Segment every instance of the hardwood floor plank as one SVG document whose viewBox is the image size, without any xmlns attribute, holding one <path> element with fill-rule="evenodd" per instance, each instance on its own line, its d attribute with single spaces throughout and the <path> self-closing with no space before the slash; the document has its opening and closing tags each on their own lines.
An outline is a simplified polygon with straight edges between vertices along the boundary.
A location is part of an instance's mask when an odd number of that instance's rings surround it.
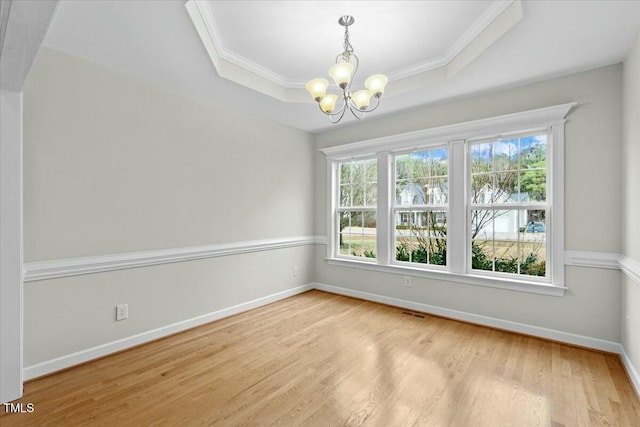
<svg viewBox="0 0 640 427">
<path fill-rule="evenodd" d="M 592 426 L 640 426 L 640 403 L 617 355 L 599 352 L 428 315 L 418 315 L 402 309 L 312 290 L 290 298 L 26 383 L 24 397 L 15 403 L 34 403 L 34 413 L 0 413 L 1 426 L 115 425 L 120 426 L 226 426 L 262 425 L 293 426 Z"/>
</svg>

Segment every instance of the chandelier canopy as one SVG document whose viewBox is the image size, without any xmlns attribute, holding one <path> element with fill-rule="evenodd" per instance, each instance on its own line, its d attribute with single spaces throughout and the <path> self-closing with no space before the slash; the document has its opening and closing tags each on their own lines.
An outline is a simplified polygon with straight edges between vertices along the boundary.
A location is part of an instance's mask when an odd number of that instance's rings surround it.
<svg viewBox="0 0 640 427">
<path fill-rule="evenodd" d="M 375 74 L 365 80 L 365 89 L 354 92 L 351 91 L 351 84 L 358 69 L 359 61 L 349 40 L 349 26 L 353 24 L 355 20 L 352 16 L 346 15 L 339 18 L 338 23 L 345 28 L 344 41 L 344 51 L 336 57 L 336 63 L 329 69 L 328 74 L 342 91 L 342 105 L 336 110 L 337 95 L 326 93 L 329 83 L 326 79 L 320 78 L 312 79 L 306 84 L 306 88 L 310 93 L 312 97 L 318 104 L 322 112 L 327 115 L 332 123 L 338 123 L 343 117 L 347 109 L 358 119 L 364 118 L 366 113 L 373 111 L 378 107 L 380 98 L 383 93 L 388 80 L 384 74 Z"/>
</svg>

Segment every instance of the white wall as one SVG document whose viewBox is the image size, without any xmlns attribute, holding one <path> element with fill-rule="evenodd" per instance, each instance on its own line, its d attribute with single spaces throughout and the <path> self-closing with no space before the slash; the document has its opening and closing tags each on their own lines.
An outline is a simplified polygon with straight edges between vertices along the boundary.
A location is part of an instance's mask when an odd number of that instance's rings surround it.
<svg viewBox="0 0 640 427">
<path fill-rule="evenodd" d="M 32 262 L 309 235 L 313 234 L 313 157 L 311 137 L 300 131 L 171 92 L 141 80 L 50 49 L 42 49 L 26 84 L 24 95 L 24 257 L 28 267 Z M 132 269 L 25 283 L 25 367 L 29 367 L 50 360 L 297 287 L 313 281 L 313 248 L 309 245 Z M 129 303 L 129 320 L 114 322 L 115 305 Z M 291 276 L 294 264 L 301 268 L 298 277 Z"/>
<path fill-rule="evenodd" d="M 22 307 L 23 298 L 22 277 L 22 182 L 22 113 L 23 93 L 6 90 L 0 87 L 0 120 L 3 124 L 0 128 L 0 403 L 4 403 L 22 396 L 22 322 L 23 318 Z"/>
<path fill-rule="evenodd" d="M 565 147 L 565 249 L 569 250 L 620 253 L 621 237 L 617 207 L 621 205 L 621 110 L 622 70 L 621 64 L 608 67 L 530 85 L 411 111 L 401 115 L 376 120 L 372 118 L 355 126 L 326 132 L 315 136 L 316 149 L 352 142 L 571 102 L 579 103 L 567 116 Z M 402 299 L 458 311 L 526 324 L 615 343 L 620 342 L 620 271 L 569 266 L 566 270 L 566 283 L 569 289 L 563 297 L 546 296 L 424 279 L 413 278 L 413 288 L 405 288 L 401 276 L 327 265 L 323 259 L 322 249 L 318 249 L 316 281 L 330 285 Z M 326 217 L 319 214 L 326 211 L 326 169 L 324 156 L 319 151 L 316 155 L 316 234 L 326 234 Z M 384 112 L 384 102 L 378 111 Z"/>
<path fill-rule="evenodd" d="M 640 157 L 640 35 L 639 33 L 624 63 L 623 124 L 623 187 L 624 191 L 623 198 L 622 222 L 623 236 L 623 255 L 628 263 L 636 268 L 637 275 L 635 280 L 628 276 L 623 277 L 622 298 L 622 343 L 631 362 L 637 371 L 635 379 L 640 380 L 637 375 L 640 371 L 640 168 L 638 164 Z M 636 386 L 640 389 L 640 382 Z"/>
</svg>

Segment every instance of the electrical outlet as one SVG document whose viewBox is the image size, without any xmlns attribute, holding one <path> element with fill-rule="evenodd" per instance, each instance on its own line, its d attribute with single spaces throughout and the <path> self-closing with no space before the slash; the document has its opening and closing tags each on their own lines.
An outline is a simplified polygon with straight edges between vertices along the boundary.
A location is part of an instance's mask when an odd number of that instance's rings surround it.
<svg viewBox="0 0 640 427">
<path fill-rule="evenodd" d="M 407 287 L 412 287 L 412 282 L 411 277 L 405 276 L 404 279 L 404 286 Z"/>
<path fill-rule="evenodd" d="M 293 277 L 297 277 L 299 274 L 299 268 L 298 266 L 294 266 L 293 268 L 293 272 L 292 273 Z"/>
<path fill-rule="evenodd" d="M 124 320 L 128 318 L 128 304 L 124 304 L 120 305 L 116 305 L 116 321 L 119 321 Z"/>
</svg>

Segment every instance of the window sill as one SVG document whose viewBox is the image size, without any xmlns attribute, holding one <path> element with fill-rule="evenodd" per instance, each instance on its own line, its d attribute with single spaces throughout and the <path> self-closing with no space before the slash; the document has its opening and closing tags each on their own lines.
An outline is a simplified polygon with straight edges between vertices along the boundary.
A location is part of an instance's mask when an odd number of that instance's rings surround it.
<svg viewBox="0 0 640 427">
<path fill-rule="evenodd" d="M 364 261 L 330 258 L 325 258 L 326 262 L 330 265 L 362 269 L 366 270 L 417 277 L 441 280 L 446 281 L 470 285 L 489 287 L 507 290 L 555 296 L 563 296 L 567 288 L 543 283 L 521 280 L 517 280 L 482 276 L 470 274 L 460 274 L 443 271 L 428 270 L 401 265 L 382 265 Z"/>
</svg>

